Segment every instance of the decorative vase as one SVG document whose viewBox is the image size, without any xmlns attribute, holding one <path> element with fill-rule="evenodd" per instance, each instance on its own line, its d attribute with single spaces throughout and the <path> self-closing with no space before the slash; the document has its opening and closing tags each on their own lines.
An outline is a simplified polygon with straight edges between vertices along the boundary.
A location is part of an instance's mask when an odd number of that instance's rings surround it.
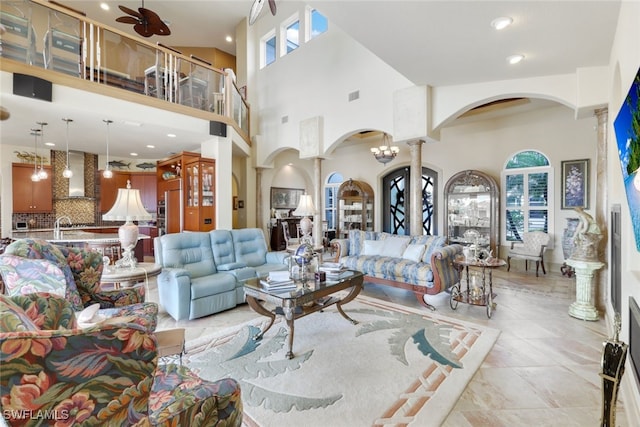
<svg viewBox="0 0 640 427">
<path fill-rule="evenodd" d="M 579 222 L 579 218 L 567 218 L 567 224 L 564 230 L 563 235 L 562 245 L 564 260 L 568 259 L 572 255 L 574 248 L 574 235 Z"/>
<path fill-rule="evenodd" d="M 574 269 L 566 263 L 566 260 L 570 258 L 573 253 L 574 249 L 574 236 L 579 222 L 579 218 L 567 218 L 567 224 L 565 230 L 564 228 L 562 243 L 563 254 L 565 262 L 563 264 L 560 269 L 563 275 L 567 275 L 570 279 L 574 273 Z"/>
</svg>

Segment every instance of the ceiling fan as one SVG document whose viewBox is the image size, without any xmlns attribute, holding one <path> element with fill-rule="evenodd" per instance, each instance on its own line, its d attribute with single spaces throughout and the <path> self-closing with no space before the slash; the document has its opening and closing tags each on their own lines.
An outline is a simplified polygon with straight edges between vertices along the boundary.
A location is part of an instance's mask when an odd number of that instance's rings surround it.
<svg viewBox="0 0 640 427">
<path fill-rule="evenodd" d="M 119 9 L 131 16 L 123 16 L 116 19 L 117 22 L 134 25 L 134 30 L 143 37 L 150 37 L 153 35 L 167 36 L 171 34 L 171 32 L 167 25 L 164 23 L 156 13 L 144 7 L 144 0 L 142 0 L 142 6 L 136 11 L 125 6 L 119 5 Z"/>
<path fill-rule="evenodd" d="M 264 5 L 265 0 L 255 0 L 251 8 L 249 16 L 249 24 L 252 25 L 257 19 Z M 268 0 L 268 2 L 272 15 L 276 15 L 277 8 L 276 7 L 275 0 Z"/>
</svg>

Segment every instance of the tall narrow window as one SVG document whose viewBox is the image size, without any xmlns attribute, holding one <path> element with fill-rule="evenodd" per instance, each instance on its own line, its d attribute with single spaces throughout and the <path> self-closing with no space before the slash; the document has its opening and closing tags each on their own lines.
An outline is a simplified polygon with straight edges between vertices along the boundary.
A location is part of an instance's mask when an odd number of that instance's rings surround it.
<svg viewBox="0 0 640 427">
<path fill-rule="evenodd" d="M 298 48 L 300 43 L 300 35 L 299 37 L 300 24 L 299 20 L 295 17 L 283 25 L 283 33 L 282 42 L 284 45 L 282 46 L 281 55 L 286 55 Z"/>
<path fill-rule="evenodd" d="M 553 172 L 548 159 L 544 154 L 536 151 L 521 151 L 508 160 L 505 169 L 502 173 L 502 204 L 505 208 L 504 215 L 502 219 L 503 235 L 503 244 L 508 244 L 508 242 L 521 240 L 522 233 L 539 230 L 549 233 L 553 233 Z"/>
<path fill-rule="evenodd" d="M 311 9 L 309 13 L 308 24 L 309 22 L 308 29 L 309 29 L 307 39 L 308 40 L 312 39 L 321 34 L 327 31 L 328 27 L 328 23 L 327 18 L 315 9 Z"/>
<path fill-rule="evenodd" d="M 271 31 L 271 32 L 263 37 L 261 41 L 261 69 L 268 65 L 274 62 L 276 58 L 276 40 L 275 31 Z"/>
<path fill-rule="evenodd" d="M 344 180 L 342 175 L 339 173 L 331 173 L 327 179 L 324 189 L 324 220 L 327 221 L 327 229 L 335 231 L 336 227 L 336 220 L 338 203 L 337 201 L 338 191 L 341 184 Z"/>
</svg>

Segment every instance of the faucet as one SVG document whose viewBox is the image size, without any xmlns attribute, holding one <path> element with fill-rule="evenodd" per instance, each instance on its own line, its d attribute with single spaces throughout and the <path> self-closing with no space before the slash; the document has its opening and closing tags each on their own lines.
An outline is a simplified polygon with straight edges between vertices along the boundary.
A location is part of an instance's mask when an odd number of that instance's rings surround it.
<svg viewBox="0 0 640 427">
<path fill-rule="evenodd" d="M 66 219 L 68 225 L 72 225 L 72 222 L 69 216 L 61 216 L 56 219 L 56 220 L 54 224 L 54 238 L 57 239 L 61 238 L 60 221 Z"/>
</svg>

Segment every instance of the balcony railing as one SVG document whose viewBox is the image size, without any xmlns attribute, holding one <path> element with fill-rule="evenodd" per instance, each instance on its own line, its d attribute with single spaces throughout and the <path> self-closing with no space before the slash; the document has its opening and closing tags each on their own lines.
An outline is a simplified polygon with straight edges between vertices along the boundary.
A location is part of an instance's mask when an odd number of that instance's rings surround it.
<svg viewBox="0 0 640 427">
<path fill-rule="evenodd" d="M 149 97 L 211 113 L 214 121 L 216 115 L 230 118 L 240 131 L 249 143 L 249 107 L 231 77 L 225 72 L 214 67 L 205 60 L 192 56 L 187 56 L 172 48 L 159 43 L 155 45 L 144 40 L 136 38 L 87 18 L 81 12 L 41 0 L 3 0 L 1 4 L 0 21 L 5 31 L 0 37 L 0 57 L 100 84 L 125 90 Z"/>
</svg>

